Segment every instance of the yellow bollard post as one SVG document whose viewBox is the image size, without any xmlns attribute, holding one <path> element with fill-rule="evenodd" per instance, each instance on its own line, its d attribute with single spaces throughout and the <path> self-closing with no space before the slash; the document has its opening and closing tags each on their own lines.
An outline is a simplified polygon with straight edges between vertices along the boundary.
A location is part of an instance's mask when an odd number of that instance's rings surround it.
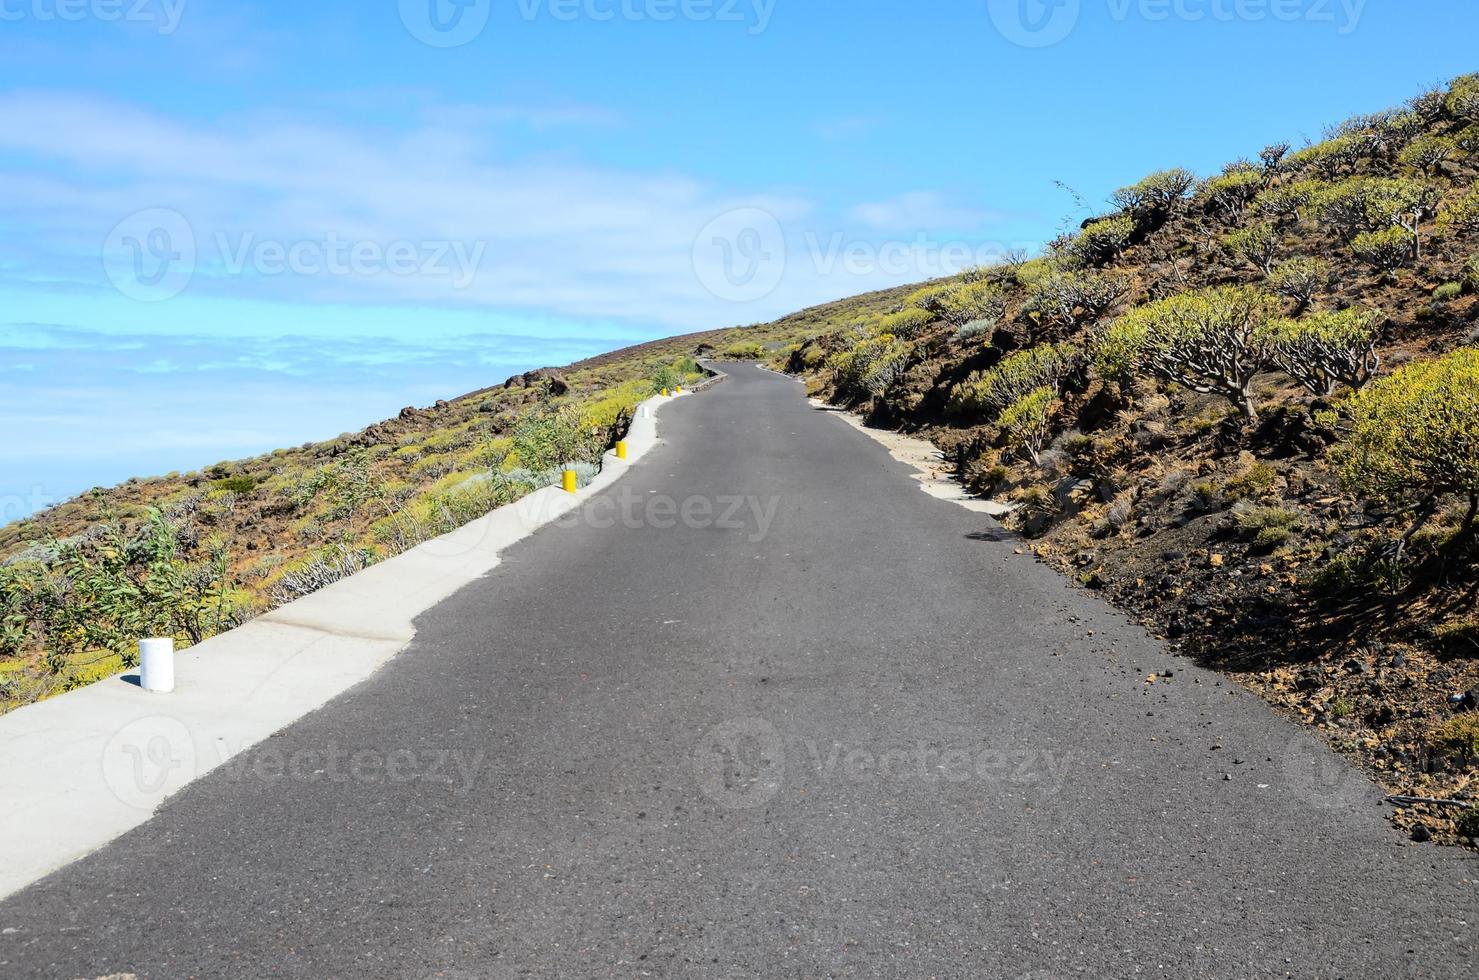
<svg viewBox="0 0 1479 980">
<path fill-rule="evenodd" d="M 627 444 L 625 441 L 618 441 L 615 445 L 615 450 L 616 458 L 626 460 L 628 455 Z"/>
<path fill-rule="evenodd" d="M 670 392 L 668 388 L 664 387 L 661 392 L 662 397 L 670 397 Z"/>
<path fill-rule="evenodd" d="M 563 488 L 566 492 L 574 494 L 577 491 L 578 481 L 576 470 L 568 469 L 563 472 Z"/>
<path fill-rule="evenodd" d="M 681 385 L 677 385 L 675 389 L 675 393 L 680 395 L 683 393 L 683 389 Z"/>
</svg>

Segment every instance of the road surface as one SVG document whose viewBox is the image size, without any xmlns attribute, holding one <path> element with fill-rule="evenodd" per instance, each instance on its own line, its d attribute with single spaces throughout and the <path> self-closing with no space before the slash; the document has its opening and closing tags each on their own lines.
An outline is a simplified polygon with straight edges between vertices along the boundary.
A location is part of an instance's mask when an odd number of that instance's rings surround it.
<svg viewBox="0 0 1479 980">
<path fill-rule="evenodd" d="M 546 977 L 1474 977 L 1479 970 L 1479 863 L 1470 853 L 1409 844 L 1386 824 L 1375 789 L 1255 698 L 1173 657 L 1124 618 L 1035 561 L 984 517 L 929 497 L 876 443 L 806 403 L 798 384 L 745 366 L 708 392 L 664 408 L 661 445 L 580 515 L 514 546 L 499 569 L 422 617 L 416 642 L 372 679 L 189 787 L 141 828 L 0 904 L 0 977 Z"/>
</svg>

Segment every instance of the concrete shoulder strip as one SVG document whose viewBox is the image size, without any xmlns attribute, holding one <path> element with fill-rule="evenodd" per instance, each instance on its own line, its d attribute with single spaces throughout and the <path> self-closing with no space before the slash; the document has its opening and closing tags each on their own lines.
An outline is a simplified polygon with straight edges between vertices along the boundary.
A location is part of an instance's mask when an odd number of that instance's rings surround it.
<svg viewBox="0 0 1479 980">
<path fill-rule="evenodd" d="M 0 827 L 0 899 L 11 894 L 145 822 L 169 795 L 362 681 L 412 641 L 416 617 L 496 567 L 502 550 L 571 510 L 614 482 L 657 443 L 658 410 L 687 394 L 642 402 L 627 437 L 628 459 L 607 453 L 601 473 L 576 495 L 548 487 L 442 536 L 180 653 L 174 694 L 145 693 L 127 673 L 0 716 Z"/>
</svg>

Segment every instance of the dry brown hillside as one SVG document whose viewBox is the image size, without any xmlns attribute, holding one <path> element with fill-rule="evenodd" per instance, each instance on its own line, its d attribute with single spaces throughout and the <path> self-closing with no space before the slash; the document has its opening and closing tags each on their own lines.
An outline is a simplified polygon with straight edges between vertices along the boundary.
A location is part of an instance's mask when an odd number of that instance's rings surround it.
<svg viewBox="0 0 1479 980">
<path fill-rule="evenodd" d="M 1017 509 L 1007 520 L 1043 559 L 1137 614 L 1182 650 L 1234 677 L 1325 736 L 1397 794 L 1479 802 L 1479 624 L 1474 509 L 1479 483 L 1479 117 L 1479 76 L 1470 76 L 1397 108 L 1336 126 L 1314 147 L 1272 146 L 1204 181 L 1177 169 L 1154 174 L 1116 194 L 1111 209 L 1033 260 L 1016 260 L 922 287 L 885 317 L 866 316 L 792 350 L 787 364 L 832 401 L 853 407 L 875 424 L 928 436 L 968 485 Z M 1418 837 L 1479 838 L 1479 812 L 1454 803 L 1402 806 L 1396 819 Z M 1415 461 L 1414 439 L 1441 437 L 1443 453 Z"/>
</svg>

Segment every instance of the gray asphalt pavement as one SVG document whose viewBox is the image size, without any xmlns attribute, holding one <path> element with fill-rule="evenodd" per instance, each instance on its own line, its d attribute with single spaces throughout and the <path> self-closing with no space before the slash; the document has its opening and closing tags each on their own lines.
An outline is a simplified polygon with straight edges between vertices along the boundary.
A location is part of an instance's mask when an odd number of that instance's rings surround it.
<svg viewBox="0 0 1479 980">
<path fill-rule="evenodd" d="M 795 383 L 743 366 L 722 385 L 663 409 L 661 445 L 576 520 L 549 527 L 512 549 L 499 569 L 422 618 L 416 643 L 374 678 L 187 789 L 137 831 L 0 904 L 0 976 L 9 977 L 572 977 L 1474 977 L 1479 971 L 1479 863 L 1471 854 L 1408 843 L 1387 825 L 1375 788 L 1252 696 L 1174 657 L 1117 613 L 1036 562 L 985 518 L 931 498 L 873 441 L 809 406 Z"/>
</svg>

